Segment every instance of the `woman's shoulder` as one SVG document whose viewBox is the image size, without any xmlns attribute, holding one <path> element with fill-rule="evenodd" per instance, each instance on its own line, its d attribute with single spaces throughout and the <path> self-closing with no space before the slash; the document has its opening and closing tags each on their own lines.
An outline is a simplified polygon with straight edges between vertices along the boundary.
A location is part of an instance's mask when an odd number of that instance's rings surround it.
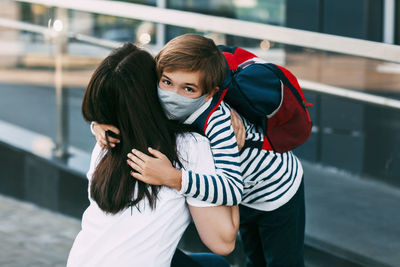
<svg viewBox="0 0 400 267">
<path fill-rule="evenodd" d="M 182 145 L 188 146 L 188 145 L 192 146 L 205 145 L 209 145 L 209 140 L 204 136 L 198 133 L 192 132 L 187 132 L 185 133 L 179 134 L 177 137 L 177 145 L 178 147 Z"/>
<path fill-rule="evenodd" d="M 177 150 L 179 155 L 181 159 L 184 159 L 184 161 L 189 161 L 193 159 L 193 155 L 196 154 L 200 156 L 208 156 L 210 152 L 210 144 L 208 139 L 204 136 L 200 134 L 192 132 L 186 132 L 188 133 L 179 134 L 177 137 Z"/>
<path fill-rule="evenodd" d="M 181 164 L 184 169 L 193 171 L 199 173 L 211 173 L 215 172 L 215 168 L 209 140 L 205 137 L 197 133 L 186 133 L 178 136 L 177 141 L 177 150 Z"/>
</svg>

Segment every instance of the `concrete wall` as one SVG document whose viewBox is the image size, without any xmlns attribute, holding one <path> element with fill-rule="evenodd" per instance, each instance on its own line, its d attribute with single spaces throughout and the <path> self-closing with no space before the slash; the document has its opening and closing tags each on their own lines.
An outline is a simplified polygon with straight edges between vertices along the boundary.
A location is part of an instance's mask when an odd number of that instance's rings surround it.
<svg viewBox="0 0 400 267">
<path fill-rule="evenodd" d="M 87 194 L 87 180 L 84 174 L 62 166 L 63 164 L 55 160 L 50 160 L 19 149 L 0 141 L 0 168 L 2 171 L 0 177 L 0 193 L 6 195 L 31 202 L 43 207 L 59 212 L 79 218 L 88 205 Z"/>
</svg>

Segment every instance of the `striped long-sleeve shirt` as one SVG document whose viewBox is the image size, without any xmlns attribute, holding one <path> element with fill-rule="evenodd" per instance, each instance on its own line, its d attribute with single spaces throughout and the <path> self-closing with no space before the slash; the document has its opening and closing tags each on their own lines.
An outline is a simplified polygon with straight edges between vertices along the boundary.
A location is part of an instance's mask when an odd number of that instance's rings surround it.
<svg viewBox="0 0 400 267">
<path fill-rule="evenodd" d="M 302 166 L 298 158 L 291 151 L 283 153 L 279 153 L 271 151 L 248 147 L 243 149 L 240 153 L 241 163 L 241 171 L 243 176 L 244 188 L 244 192 L 241 204 L 257 209 L 268 211 L 275 210 L 289 201 L 297 191 L 301 183 L 303 175 L 303 171 Z M 262 129 L 257 127 L 242 117 L 246 131 L 246 140 L 255 141 L 262 141 L 264 137 Z"/>
<path fill-rule="evenodd" d="M 216 175 L 211 175 L 195 173 L 190 170 L 182 170 L 182 187 L 180 192 L 185 195 L 218 205 L 236 205 L 240 203 L 243 195 L 243 185 L 242 174 L 240 168 L 240 157 L 233 129 L 231 123 L 230 109 L 227 104 L 222 102 L 209 119 L 205 133 L 210 142 L 211 149 L 214 159 Z M 185 123 L 191 122 L 195 119 L 211 104 L 211 99 L 206 105 L 192 115 Z"/>
<path fill-rule="evenodd" d="M 189 170 L 183 170 L 181 193 L 205 201 L 220 205 L 231 205 L 242 204 L 256 209 L 268 211 L 278 208 L 290 200 L 297 191 L 303 177 L 303 170 L 300 162 L 292 152 L 280 153 L 254 148 L 246 147 L 239 153 L 231 122 L 229 105 L 222 101 L 210 116 L 206 125 L 205 133 L 210 141 L 217 175 L 211 175 L 196 173 Z M 246 130 L 246 141 L 262 141 L 264 137 L 262 130 L 241 117 Z M 185 123 L 191 123 L 207 109 L 207 104 L 190 117 Z"/>
</svg>

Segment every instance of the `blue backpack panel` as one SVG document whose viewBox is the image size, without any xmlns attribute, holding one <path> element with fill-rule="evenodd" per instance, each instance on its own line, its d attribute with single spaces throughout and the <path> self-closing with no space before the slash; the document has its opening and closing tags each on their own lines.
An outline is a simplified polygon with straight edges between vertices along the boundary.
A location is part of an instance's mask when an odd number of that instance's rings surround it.
<svg viewBox="0 0 400 267">
<path fill-rule="evenodd" d="M 245 146 L 256 147 L 281 153 L 289 151 L 303 143 L 309 138 L 311 132 L 312 124 L 307 108 L 312 105 L 306 102 L 302 91 L 295 76 L 289 71 L 282 67 L 271 63 L 267 63 L 253 54 L 243 49 L 235 47 L 219 46 L 223 53 L 227 61 L 228 68 L 225 80 L 220 87 L 221 89 L 214 97 L 211 105 L 195 123 L 200 125 L 205 130 L 207 125 L 208 119 L 223 99 L 240 114 L 252 123 L 262 127 L 265 134 L 263 142 L 252 142 L 246 141 Z"/>
</svg>

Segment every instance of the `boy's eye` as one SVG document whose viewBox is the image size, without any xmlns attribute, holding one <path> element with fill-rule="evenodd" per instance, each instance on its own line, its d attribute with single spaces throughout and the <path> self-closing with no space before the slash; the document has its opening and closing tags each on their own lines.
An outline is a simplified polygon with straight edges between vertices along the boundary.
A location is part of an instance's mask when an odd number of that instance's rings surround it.
<svg viewBox="0 0 400 267">
<path fill-rule="evenodd" d="M 189 87 L 185 87 L 185 91 L 192 93 L 196 91 L 192 88 L 190 87 Z"/>
<path fill-rule="evenodd" d="M 171 82 L 168 80 L 162 80 L 162 84 L 163 83 L 166 85 L 171 85 Z"/>
</svg>

